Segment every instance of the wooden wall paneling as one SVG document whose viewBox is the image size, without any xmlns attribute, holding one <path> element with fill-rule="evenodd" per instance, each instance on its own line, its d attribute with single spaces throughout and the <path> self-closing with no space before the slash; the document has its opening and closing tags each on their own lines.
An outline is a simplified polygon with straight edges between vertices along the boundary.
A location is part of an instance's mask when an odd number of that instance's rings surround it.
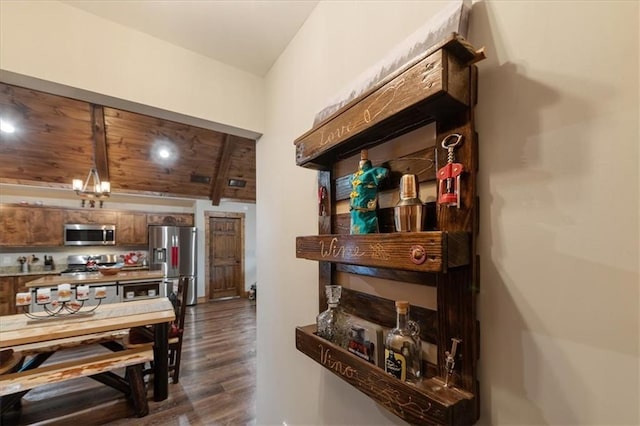
<svg viewBox="0 0 640 426">
<path fill-rule="evenodd" d="M 395 301 L 369 294 L 346 288 L 343 288 L 340 304 L 348 313 L 378 324 L 388 328 L 392 328 L 396 326 L 396 314 Z M 410 308 L 410 313 L 411 319 L 417 322 L 420 326 L 421 332 L 420 336 L 423 341 L 438 345 L 438 316 L 436 311 L 418 306 L 412 305 Z"/>
<path fill-rule="evenodd" d="M 249 139 L 237 137 L 233 136 L 233 148 L 229 166 L 224 177 L 227 183 L 231 179 L 236 179 L 245 181 L 245 187 L 233 187 L 225 184 L 221 198 L 249 202 L 255 202 L 256 196 L 256 178 L 255 174 L 256 162 L 256 141 Z M 217 173 L 223 174 L 222 170 Z"/>
<path fill-rule="evenodd" d="M 69 187 L 73 178 L 85 178 L 93 162 L 93 151 L 90 107 L 88 103 L 18 87 L 0 83 L 0 114 L 4 119 L 13 123 L 17 131 L 11 134 L 3 132 L 0 136 L 3 146 L 3 151 L 0 157 L 0 182 L 26 184 L 55 187 Z"/>
<path fill-rule="evenodd" d="M 107 155 L 107 149 L 105 129 L 104 108 L 99 105 L 91 104 L 92 133 L 94 145 L 95 166 L 101 181 L 109 181 L 109 171 Z"/>
<path fill-rule="evenodd" d="M 184 195 L 208 199 L 210 182 L 192 182 L 192 175 L 208 178 L 212 177 L 212 169 L 218 159 L 224 134 L 217 132 L 111 108 L 104 108 L 107 133 L 107 146 L 112 187 L 124 190 L 136 190 L 169 195 Z M 156 150 L 164 146 L 171 154 L 169 158 L 162 159 Z"/>
<path fill-rule="evenodd" d="M 216 164 L 225 134 L 211 130 L 71 99 L 38 91 L 0 83 L 0 115 L 15 125 L 17 130 L 14 134 L 2 133 L 3 155 L 0 159 L 0 182 L 60 188 L 69 188 L 72 178 L 85 179 L 90 169 L 95 166 L 102 180 L 109 181 L 114 192 L 123 192 L 131 194 L 183 196 L 194 198 L 209 198 L 211 182 L 217 177 Z M 234 137 L 235 141 L 229 172 L 222 180 L 232 177 L 246 180 L 244 188 L 225 187 L 222 198 L 255 203 L 255 140 Z M 172 153 L 171 158 L 163 159 L 158 157 L 156 148 L 163 145 L 169 147 Z"/>
<path fill-rule="evenodd" d="M 211 190 L 210 195 L 212 205 L 218 206 L 224 189 L 228 184 L 227 176 L 231 162 L 231 158 L 233 149 L 232 143 L 232 138 L 230 135 L 226 135 L 223 142 L 220 156 L 217 162 L 218 166 L 215 168 L 216 172 L 212 178 Z"/>
<path fill-rule="evenodd" d="M 398 191 L 400 180 L 403 174 L 416 174 L 419 183 L 435 181 L 435 155 L 434 148 L 431 147 L 397 159 L 391 159 L 378 165 L 389 169 L 389 176 L 383 181 L 379 187 L 380 191 L 389 190 Z M 344 200 L 349 199 L 349 195 L 351 191 L 351 187 L 349 182 L 350 174 L 336 178 L 335 183 L 336 191 L 335 200 Z"/>
<path fill-rule="evenodd" d="M 437 286 L 436 275 L 429 272 L 405 271 L 392 269 L 369 267 L 357 265 L 341 264 L 336 264 L 334 269 L 338 272 L 343 272 L 380 278 L 396 281 L 429 286 Z"/>
</svg>

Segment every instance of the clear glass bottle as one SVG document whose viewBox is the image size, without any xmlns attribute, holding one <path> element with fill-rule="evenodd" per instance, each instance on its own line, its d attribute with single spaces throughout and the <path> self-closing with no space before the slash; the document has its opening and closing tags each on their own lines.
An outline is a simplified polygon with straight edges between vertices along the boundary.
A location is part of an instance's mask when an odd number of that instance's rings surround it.
<svg viewBox="0 0 640 426">
<path fill-rule="evenodd" d="M 396 301 L 397 322 L 396 327 L 388 333 L 385 344 L 385 371 L 394 376 L 400 380 L 414 383 L 419 382 L 422 376 L 421 371 L 422 364 L 421 357 L 421 344 L 419 336 L 419 327 L 417 323 L 409 319 L 409 303 L 406 301 Z"/>
<path fill-rule="evenodd" d="M 325 288 L 328 305 L 328 309 L 317 316 L 317 334 L 325 339 L 330 341 L 335 344 L 346 348 L 347 344 L 348 326 L 348 315 L 343 311 L 339 305 L 342 287 L 339 285 L 327 285 Z"/>
</svg>

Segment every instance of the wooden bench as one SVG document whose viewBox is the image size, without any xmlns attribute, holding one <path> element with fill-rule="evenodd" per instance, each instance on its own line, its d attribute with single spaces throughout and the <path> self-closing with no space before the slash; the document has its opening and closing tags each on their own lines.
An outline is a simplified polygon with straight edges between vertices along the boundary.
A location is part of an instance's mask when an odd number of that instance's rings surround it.
<svg viewBox="0 0 640 426">
<path fill-rule="evenodd" d="M 90 337 L 58 339 L 53 346 L 50 341 L 46 349 L 37 343 L 22 346 L 23 354 L 29 353 L 34 355 L 33 359 L 26 363 L 22 369 L 13 373 L 0 375 L 0 390 L 2 413 L 6 411 L 21 399 L 29 390 L 42 385 L 62 382 L 80 377 L 88 377 L 110 386 L 122 392 L 132 400 L 135 412 L 138 417 L 147 415 L 149 410 L 142 370 L 145 363 L 153 360 L 153 350 L 151 344 L 129 349 L 116 346 L 113 338 L 122 336 L 122 332 L 101 333 Z M 111 352 L 71 359 L 39 367 L 52 354 L 51 347 L 56 350 L 78 346 L 81 342 L 85 344 L 90 343 L 100 343 L 112 350 Z M 126 368 L 125 379 L 113 372 L 113 370 Z"/>
<path fill-rule="evenodd" d="M 119 390 L 132 400 L 136 414 L 141 417 L 148 414 L 148 405 L 142 371 L 144 362 L 153 361 L 153 397 L 155 401 L 164 401 L 168 395 L 168 367 L 167 363 L 168 347 L 167 340 L 168 324 L 176 318 L 173 306 L 167 298 L 156 298 L 104 305 L 84 317 L 78 316 L 40 320 L 34 320 L 21 314 L 0 316 L 0 350 L 9 349 L 28 355 L 24 363 L 17 371 L 0 377 L 0 413 L 4 413 L 15 406 L 29 390 L 42 384 L 61 382 L 76 377 L 85 376 Z M 141 348 L 125 348 L 119 342 L 130 327 L 154 325 L 154 344 Z M 110 349 L 111 353 L 97 355 L 92 349 L 100 346 Z M 58 364 L 42 364 L 55 352 Z M 123 378 L 119 373 L 122 366 L 127 370 Z"/>
</svg>

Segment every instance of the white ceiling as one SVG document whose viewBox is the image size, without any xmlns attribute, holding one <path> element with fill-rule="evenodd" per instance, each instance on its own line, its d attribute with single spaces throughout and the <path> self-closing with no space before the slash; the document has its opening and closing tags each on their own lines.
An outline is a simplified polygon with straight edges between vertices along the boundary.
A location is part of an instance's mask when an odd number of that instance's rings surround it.
<svg viewBox="0 0 640 426">
<path fill-rule="evenodd" d="M 62 0 L 67 4 L 128 27 L 133 28 L 158 38 L 259 76 L 264 76 L 285 48 L 317 4 L 317 0 L 133 0 L 124 1 L 103 0 Z"/>
</svg>

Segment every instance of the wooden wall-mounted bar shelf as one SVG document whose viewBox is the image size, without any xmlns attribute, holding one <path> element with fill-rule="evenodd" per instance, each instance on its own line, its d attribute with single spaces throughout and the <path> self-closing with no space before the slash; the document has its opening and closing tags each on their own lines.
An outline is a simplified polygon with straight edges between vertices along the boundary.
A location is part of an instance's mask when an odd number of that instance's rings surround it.
<svg viewBox="0 0 640 426">
<path fill-rule="evenodd" d="M 347 234 L 329 234 L 313 236 L 302 236 L 296 238 L 296 257 L 305 259 L 374 267 L 424 272 L 445 272 L 450 268 L 469 264 L 469 234 L 465 232 L 452 232 L 430 231 L 429 232 L 395 233 L 355 235 Z"/>
<path fill-rule="evenodd" d="M 422 360 L 427 375 L 418 386 L 399 381 L 380 368 L 316 336 L 315 325 L 296 328 L 296 345 L 299 350 L 373 399 L 394 414 L 413 424 L 472 425 L 479 419 L 477 368 L 479 353 L 479 324 L 476 318 L 476 298 L 479 287 L 479 264 L 475 249 L 478 229 L 476 178 L 478 163 L 478 139 L 474 125 L 474 113 L 477 100 L 477 67 L 472 64 L 484 58 L 483 50 L 475 50 L 460 36 L 452 34 L 319 123 L 295 141 L 297 165 L 318 170 L 318 191 L 323 193 L 318 210 L 318 235 L 296 237 L 296 257 L 319 261 L 318 305 L 320 312 L 327 308 L 324 287 L 344 280 L 343 297 L 340 303 L 347 314 L 362 318 L 388 328 L 395 324 L 394 298 L 381 298 L 375 291 L 364 293 L 351 288 L 346 274 L 357 274 L 366 282 L 367 277 L 422 285 L 395 292 L 395 285 L 379 281 L 391 295 L 410 300 L 415 290 L 416 300 L 424 300 L 424 286 L 436 287 L 437 310 L 412 304 L 411 318 L 420 325 L 422 341 L 435 346 L 437 361 L 425 356 Z M 432 202 L 424 205 L 428 213 L 421 232 L 395 233 L 391 190 L 396 190 L 402 174 L 415 174 L 423 186 L 436 179 L 436 172 L 447 163 L 447 150 L 442 147 L 443 140 L 452 134 L 459 135 L 462 142 L 455 150 L 455 161 L 463 165 L 464 172 L 460 181 L 460 204 L 454 207 Z M 380 234 L 350 235 L 350 217 L 346 207 L 352 190 L 350 180 L 362 148 L 377 153 L 376 162 L 390 171 L 388 179 L 378 189 L 388 202 L 376 210 Z M 448 370 L 447 356 L 453 339 L 458 342 L 454 370 Z M 450 387 L 443 387 L 445 377 L 450 377 Z M 434 121 L 433 128 L 418 128 Z"/>
<path fill-rule="evenodd" d="M 296 141 L 296 165 L 321 170 L 328 170 L 336 160 L 383 142 L 422 125 L 465 110 L 471 102 L 468 89 L 468 63 L 476 59 L 481 54 L 477 52 L 461 37 L 454 34 L 430 49 L 418 58 L 387 78 L 300 137 Z"/>
<path fill-rule="evenodd" d="M 315 324 L 296 328 L 296 348 L 339 377 L 370 397 L 387 409 L 411 424 L 430 425 L 467 425 L 473 422 L 468 418 L 470 411 L 469 407 L 475 403 L 473 394 L 454 388 L 443 387 L 444 383 L 435 378 L 426 378 L 418 386 L 401 381 L 388 374 L 382 369 L 317 336 Z"/>
</svg>

